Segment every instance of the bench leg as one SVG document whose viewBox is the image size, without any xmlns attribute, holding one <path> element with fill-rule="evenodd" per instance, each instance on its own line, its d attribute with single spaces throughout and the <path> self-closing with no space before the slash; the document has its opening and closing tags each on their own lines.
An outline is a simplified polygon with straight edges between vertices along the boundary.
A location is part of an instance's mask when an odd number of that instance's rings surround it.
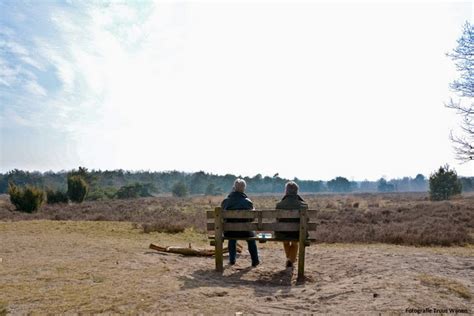
<svg viewBox="0 0 474 316">
<path fill-rule="evenodd" d="M 215 257 L 216 271 L 221 272 L 223 272 L 223 222 L 221 214 L 221 208 L 216 206 L 215 211 Z"/>
<path fill-rule="evenodd" d="M 216 234 L 215 243 L 215 257 L 216 271 L 221 272 L 223 271 L 223 241 L 222 237 L 218 238 Z"/>
<path fill-rule="evenodd" d="M 306 247 L 304 242 L 300 242 L 299 245 L 298 264 L 298 272 L 297 281 L 299 282 L 303 282 L 304 280 L 304 275 L 305 255 L 305 249 Z"/>
<path fill-rule="evenodd" d="M 308 219 L 306 210 L 300 210 L 300 224 L 299 241 L 299 245 L 298 268 L 298 274 L 297 281 L 300 282 L 304 282 L 304 275 L 305 253 L 306 243 L 307 225 Z"/>
</svg>

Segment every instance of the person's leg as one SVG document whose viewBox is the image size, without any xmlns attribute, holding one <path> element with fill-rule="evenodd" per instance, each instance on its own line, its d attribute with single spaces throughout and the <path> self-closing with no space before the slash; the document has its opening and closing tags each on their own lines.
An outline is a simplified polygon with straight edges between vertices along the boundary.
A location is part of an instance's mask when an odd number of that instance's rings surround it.
<svg viewBox="0 0 474 316">
<path fill-rule="evenodd" d="M 229 239 L 231 240 L 228 240 L 229 258 L 229 263 L 231 264 L 235 264 L 236 260 L 236 248 L 237 240 Z"/>
<path fill-rule="evenodd" d="M 290 255 L 290 242 L 286 241 L 284 242 L 283 243 L 284 249 L 287 261 L 289 259 Z"/>
<path fill-rule="evenodd" d="M 249 240 L 247 241 L 248 245 L 248 249 L 251 256 L 252 264 L 252 266 L 255 266 L 259 264 L 258 250 L 257 248 L 256 241 L 254 240 Z"/>
<path fill-rule="evenodd" d="M 289 260 L 293 263 L 295 263 L 297 261 L 298 247 L 298 242 L 296 241 L 292 241 L 289 247 Z"/>
</svg>

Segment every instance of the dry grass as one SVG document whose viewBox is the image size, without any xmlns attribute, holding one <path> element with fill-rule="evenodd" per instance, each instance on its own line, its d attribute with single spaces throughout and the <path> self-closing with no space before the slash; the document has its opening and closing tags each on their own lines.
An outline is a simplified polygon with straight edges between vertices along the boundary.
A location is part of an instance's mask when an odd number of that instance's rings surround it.
<svg viewBox="0 0 474 316">
<path fill-rule="evenodd" d="M 318 242 L 337 243 L 384 243 L 422 246 L 437 245 L 444 246 L 474 244 L 474 195 L 464 196 L 451 201 L 437 202 L 429 202 L 427 194 L 419 193 L 392 194 L 324 195 L 308 195 L 304 197 L 311 209 L 319 209 L 320 213 L 317 219 L 318 229 L 314 236 Z M 221 202 L 224 197 L 193 197 L 182 199 L 167 197 L 87 202 L 80 204 L 46 205 L 38 213 L 30 214 L 16 212 L 5 196 L 0 201 L 0 220 L 10 220 L 14 221 L 38 219 L 102 221 L 123 221 L 134 222 L 146 232 L 158 231 L 176 233 L 188 228 L 204 233 L 206 229 L 205 211 L 211 210 Z M 261 209 L 272 209 L 279 200 L 280 196 L 259 196 L 249 196 L 254 202 L 255 207 Z"/>
<path fill-rule="evenodd" d="M 89 201 L 79 204 L 62 204 L 46 205 L 36 213 L 31 214 L 16 212 L 5 196 L 0 201 L 0 220 L 10 220 L 14 221 L 23 220 L 35 220 L 44 219 L 65 221 L 63 220 L 84 221 L 115 221 L 132 222 L 142 227 L 145 232 L 159 231 L 166 232 L 181 232 L 188 228 L 193 228 L 204 232 L 206 223 L 205 210 L 212 209 L 212 203 L 205 199 L 195 199 L 191 198 L 183 199 L 179 199 L 170 197 L 150 198 L 144 198 L 125 200 Z"/>
<path fill-rule="evenodd" d="M 422 285 L 417 276 L 422 274 L 460 280 L 472 291 L 474 284 L 472 264 L 473 246 L 420 248 L 381 244 L 321 244 L 308 247 L 305 272 L 309 280 L 303 285 L 295 285 L 295 273 L 288 275 L 284 267 L 285 260 L 281 243 L 258 244 L 262 265 L 255 269 L 250 269 L 250 257 L 244 250 L 234 267 L 226 266 L 223 275 L 214 272 L 214 258 L 187 257 L 171 254 L 160 254 L 148 249 L 149 242 L 172 246 L 187 246 L 190 241 L 197 247 L 205 247 L 208 243 L 206 236 L 191 229 L 175 234 L 155 233 L 145 234 L 127 222 L 67 221 L 28 221 L 0 222 L 0 281 L 0 307 L 12 314 L 143 314 L 175 313 L 186 314 L 234 314 L 239 311 L 248 314 L 298 314 L 303 313 L 326 314 L 363 314 L 396 313 L 412 306 L 410 299 L 422 306 L 471 309 L 471 300 L 451 291 L 434 291 L 431 286 Z"/>
<path fill-rule="evenodd" d="M 203 246 L 207 240 L 202 235 L 190 230 L 174 236 L 161 233 L 143 234 L 139 229 L 134 229 L 130 223 L 118 222 L 46 221 L 37 221 L 0 223 L 0 238 L 2 242 L 0 249 L 0 255 L 3 259 L 0 271 L 0 300 L 8 304 L 8 312 L 15 314 L 23 314 L 25 309 L 39 314 L 56 313 L 65 313 L 69 311 L 80 311 L 87 314 L 132 312 L 136 310 L 151 311 L 150 305 L 155 304 L 154 296 L 162 296 L 168 291 L 177 290 L 172 286 L 165 285 L 169 277 L 163 275 L 169 271 L 169 267 L 159 262 L 153 261 L 153 257 L 145 254 L 148 244 L 152 241 L 167 245 L 175 245 L 186 244 L 190 241 L 197 245 Z"/>
<path fill-rule="evenodd" d="M 8 307 L 6 303 L 0 302 L 0 316 L 2 316 L 7 315 L 8 311 Z"/>
<path fill-rule="evenodd" d="M 421 274 L 418 278 L 422 284 L 435 287 L 449 290 L 449 291 L 458 295 L 463 298 L 468 299 L 472 299 L 472 294 L 468 287 L 461 283 L 457 281 L 442 277 L 438 276 L 431 275 L 425 274 Z"/>
</svg>

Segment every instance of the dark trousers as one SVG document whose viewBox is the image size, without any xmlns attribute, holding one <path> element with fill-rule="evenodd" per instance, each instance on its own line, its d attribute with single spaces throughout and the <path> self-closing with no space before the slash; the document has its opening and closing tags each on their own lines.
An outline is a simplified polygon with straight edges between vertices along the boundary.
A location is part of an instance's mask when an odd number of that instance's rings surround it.
<svg viewBox="0 0 474 316">
<path fill-rule="evenodd" d="M 248 246 L 248 250 L 251 256 L 252 264 L 258 264 L 259 262 L 257 245 L 255 240 L 248 240 L 247 242 Z M 235 263 L 236 259 L 237 250 L 236 248 L 237 240 L 230 239 L 232 240 L 228 240 L 229 258 L 229 262 L 231 263 Z"/>
</svg>

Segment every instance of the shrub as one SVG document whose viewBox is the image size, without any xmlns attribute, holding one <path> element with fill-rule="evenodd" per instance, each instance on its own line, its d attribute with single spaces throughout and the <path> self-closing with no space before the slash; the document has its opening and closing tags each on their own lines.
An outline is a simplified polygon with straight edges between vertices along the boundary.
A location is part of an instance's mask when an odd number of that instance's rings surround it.
<svg viewBox="0 0 474 316">
<path fill-rule="evenodd" d="M 117 198 L 122 199 L 126 199 L 137 198 L 139 197 L 139 193 L 138 188 L 134 185 L 125 185 L 127 186 L 123 186 L 117 191 L 116 196 Z"/>
<path fill-rule="evenodd" d="M 117 192 L 116 188 L 110 187 L 104 187 L 106 188 L 99 187 L 101 188 L 96 188 L 88 192 L 87 197 L 86 195 L 86 200 L 91 201 L 96 201 L 103 200 L 112 199 L 116 196 Z"/>
<path fill-rule="evenodd" d="M 73 175 L 68 177 L 68 187 L 67 194 L 69 198 L 72 202 L 80 203 L 83 202 L 87 194 L 88 190 L 88 185 L 82 177 L 77 175 Z"/>
<path fill-rule="evenodd" d="M 31 213 L 36 211 L 40 208 L 43 203 L 45 198 L 43 190 L 31 186 L 27 186 L 23 188 L 20 188 L 10 183 L 8 191 L 10 198 L 11 203 L 15 206 L 17 210 L 24 212 Z"/>
<path fill-rule="evenodd" d="M 56 191 L 52 190 L 48 190 L 46 191 L 47 199 L 47 203 L 50 204 L 63 203 L 67 203 L 68 201 L 68 197 L 66 192 L 63 192 L 59 190 Z"/>
<path fill-rule="evenodd" d="M 450 199 L 451 196 L 455 195 L 460 194 L 462 189 L 461 182 L 459 181 L 455 170 L 450 170 L 448 165 L 444 166 L 445 167 L 440 167 L 438 171 L 432 174 L 429 179 L 430 195 L 430 199 L 435 201 L 446 200 Z"/>
<path fill-rule="evenodd" d="M 174 184 L 172 188 L 172 192 L 173 196 L 178 197 L 184 197 L 188 195 L 188 190 L 186 185 L 182 182 L 178 182 Z"/>
<path fill-rule="evenodd" d="M 117 198 L 121 199 L 125 199 L 143 197 L 148 197 L 152 196 L 151 191 L 156 191 L 156 189 L 153 185 L 149 183 L 144 184 L 138 183 L 137 183 L 129 185 L 123 186 L 118 190 L 116 194 Z"/>
</svg>

